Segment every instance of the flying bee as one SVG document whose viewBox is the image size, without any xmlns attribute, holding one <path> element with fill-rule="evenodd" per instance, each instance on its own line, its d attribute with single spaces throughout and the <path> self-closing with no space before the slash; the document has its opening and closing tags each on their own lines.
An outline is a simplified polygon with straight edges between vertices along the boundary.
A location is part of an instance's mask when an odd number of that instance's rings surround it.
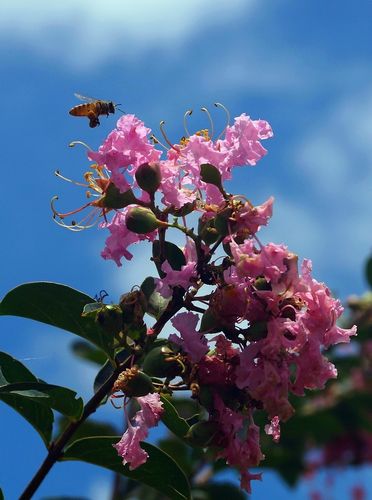
<svg viewBox="0 0 372 500">
<path fill-rule="evenodd" d="M 75 94 L 76 97 L 81 100 L 86 102 L 73 107 L 68 113 L 73 116 L 78 116 L 87 117 L 89 120 L 89 125 L 92 129 L 100 124 L 99 117 L 100 115 L 104 115 L 109 116 L 110 113 L 114 114 L 116 109 L 119 105 L 111 101 L 106 101 L 83 96 L 79 94 Z"/>
</svg>

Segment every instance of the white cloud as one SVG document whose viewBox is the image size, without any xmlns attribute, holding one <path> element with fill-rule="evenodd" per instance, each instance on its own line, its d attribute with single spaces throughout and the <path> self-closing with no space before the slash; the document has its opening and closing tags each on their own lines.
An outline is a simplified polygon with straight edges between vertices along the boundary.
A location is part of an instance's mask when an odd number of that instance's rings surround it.
<svg viewBox="0 0 372 500">
<path fill-rule="evenodd" d="M 359 267 L 368 254 L 371 246 L 372 209 L 371 198 L 372 174 L 372 88 L 367 88 L 350 96 L 338 99 L 321 120 L 314 121 L 294 150 L 291 162 L 313 194 L 313 212 L 321 216 L 324 229 L 324 259 L 331 267 L 343 269 L 352 269 L 355 276 L 360 274 Z"/>
<path fill-rule="evenodd" d="M 125 59 L 136 58 L 141 51 L 155 52 L 161 50 L 176 50 L 186 39 L 193 39 L 193 35 L 199 30 L 204 30 L 211 25 L 230 22 L 244 11 L 245 16 L 253 11 L 259 3 L 255 0 L 237 0 L 213 2 L 212 0 L 180 2 L 165 0 L 154 2 L 150 0 L 138 0 L 134 2 L 124 2 L 120 0 L 109 0 L 105 2 L 98 0 L 65 0 L 61 2 L 45 2 L 41 0 L 30 2 L 23 0 L 2 0 L 0 7 L 0 39 L 10 40 L 23 43 L 46 56 L 59 56 L 62 60 L 79 67 L 102 61 L 108 56 L 113 57 L 119 54 Z"/>
</svg>

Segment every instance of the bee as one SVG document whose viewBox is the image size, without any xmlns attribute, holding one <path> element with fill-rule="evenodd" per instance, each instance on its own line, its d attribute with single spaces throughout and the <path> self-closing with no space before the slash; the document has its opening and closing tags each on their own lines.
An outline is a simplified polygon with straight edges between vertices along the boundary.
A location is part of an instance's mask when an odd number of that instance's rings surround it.
<svg viewBox="0 0 372 500">
<path fill-rule="evenodd" d="M 87 117 L 89 120 L 89 126 L 93 128 L 100 125 L 99 116 L 104 115 L 114 114 L 116 109 L 118 105 L 110 101 L 106 101 L 83 96 L 79 94 L 75 94 L 76 97 L 83 101 L 87 101 L 82 104 L 77 105 L 70 109 L 69 114 L 73 116 L 78 116 Z"/>
</svg>

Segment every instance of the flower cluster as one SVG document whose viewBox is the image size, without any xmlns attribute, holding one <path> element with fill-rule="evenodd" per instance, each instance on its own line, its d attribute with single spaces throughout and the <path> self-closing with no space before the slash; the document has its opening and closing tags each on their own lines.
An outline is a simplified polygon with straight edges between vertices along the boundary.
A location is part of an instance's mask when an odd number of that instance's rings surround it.
<svg viewBox="0 0 372 500">
<path fill-rule="evenodd" d="M 260 474 L 251 474 L 248 469 L 257 466 L 264 457 L 260 447 L 260 428 L 255 422 L 255 413 L 264 412 L 267 420 L 265 431 L 277 442 L 280 437 L 280 424 L 294 415 L 289 396 L 304 396 L 305 390 L 323 388 L 326 382 L 337 375 L 336 367 L 323 354 L 331 345 L 348 341 L 357 328 L 341 329 L 336 322 L 343 310 L 340 302 L 332 297 L 327 287 L 311 277 L 311 261 L 305 260 L 298 270 L 298 258 L 285 245 L 272 243 L 262 244 L 257 234 L 261 227 L 267 225 L 272 215 L 273 197 L 256 206 L 246 197 L 227 193 L 222 183 L 231 178 L 234 167 L 256 164 L 267 152 L 261 143 L 272 136 L 271 126 L 264 120 L 254 120 L 242 113 L 215 141 L 211 131 L 200 131 L 173 144 L 164 135 L 169 147 L 164 155 L 158 147 L 160 143 L 137 117 L 125 114 L 118 120 L 117 125 L 97 151 L 89 151 L 88 158 L 106 172 L 105 181 L 100 183 L 99 199 L 90 203 L 106 220 L 100 225 L 111 232 L 101 256 L 121 266 L 123 258 L 129 260 L 133 257 L 127 247 L 144 240 L 153 243 L 153 259 L 159 274 L 153 281 L 152 295 L 163 296 L 165 309 L 156 315 L 158 321 L 140 337 L 132 337 L 132 343 L 144 353 L 138 364 L 150 377 L 157 377 L 153 393 L 136 398 L 142 409 L 115 448 L 132 470 L 144 463 L 148 455 L 138 444 L 147 436 L 148 428 L 157 423 L 161 415 L 159 392 L 172 393 L 172 387 L 189 391 L 200 407 L 200 421 L 193 425 L 185 438 L 193 445 L 211 448 L 216 456 L 241 472 L 241 487 L 250 492 L 250 480 L 260 478 Z M 182 249 L 167 240 L 167 231 L 171 227 L 185 234 L 185 245 Z M 163 317 L 171 320 L 173 332 L 157 346 L 155 339 L 164 325 Z M 199 221 L 197 231 L 187 226 L 187 215 L 198 212 Z M 151 298 L 144 299 L 144 312 L 150 312 Z"/>
</svg>

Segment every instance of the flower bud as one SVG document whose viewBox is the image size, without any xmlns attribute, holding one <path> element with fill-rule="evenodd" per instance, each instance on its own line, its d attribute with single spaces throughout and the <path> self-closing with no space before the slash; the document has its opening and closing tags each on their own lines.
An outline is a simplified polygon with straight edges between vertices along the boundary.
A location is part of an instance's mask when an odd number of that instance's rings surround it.
<svg viewBox="0 0 372 500">
<path fill-rule="evenodd" d="M 185 437 L 186 440 L 192 445 L 201 447 L 205 447 L 211 444 L 218 431 L 218 423 L 209 421 L 200 421 L 190 427 Z"/>
<path fill-rule="evenodd" d="M 132 190 L 130 189 L 124 192 L 120 192 L 119 188 L 112 183 L 110 183 L 106 189 L 103 196 L 99 200 L 97 204 L 98 205 L 103 208 L 110 209 L 120 209 L 132 204 L 136 204 L 137 200 Z"/>
<path fill-rule="evenodd" d="M 148 375 L 161 378 L 168 377 L 174 377 L 182 373 L 183 367 L 181 363 L 177 359 L 174 352 L 168 347 L 163 345 L 163 346 L 154 347 L 146 356 L 143 365 L 143 369 Z"/>
<path fill-rule="evenodd" d="M 146 208 L 137 206 L 129 209 L 127 213 L 126 220 L 126 225 L 129 230 L 137 234 L 145 234 L 153 231 L 167 224 L 165 222 L 159 221 L 151 210 Z"/>
<path fill-rule="evenodd" d="M 118 378 L 114 384 L 112 392 L 122 391 L 126 396 L 131 397 L 137 397 L 144 396 L 150 393 L 155 391 L 151 380 L 149 376 L 139 370 L 137 366 L 134 367 L 127 369 L 121 373 Z"/>
<path fill-rule="evenodd" d="M 149 193 L 154 193 L 158 188 L 161 182 L 161 174 L 160 165 L 155 162 L 141 164 L 136 171 L 135 176 L 137 182 L 140 188 Z"/>
</svg>

